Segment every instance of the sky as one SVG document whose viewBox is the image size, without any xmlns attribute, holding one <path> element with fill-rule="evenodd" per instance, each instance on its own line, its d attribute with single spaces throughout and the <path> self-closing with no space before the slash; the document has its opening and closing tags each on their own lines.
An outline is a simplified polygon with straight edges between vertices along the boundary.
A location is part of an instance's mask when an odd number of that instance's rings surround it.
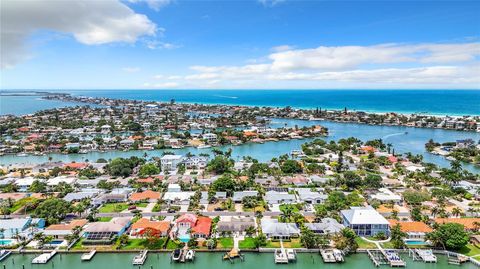
<svg viewBox="0 0 480 269">
<path fill-rule="evenodd" d="M 480 89 L 480 1 L 387 0 L 323 1 L 267 0 L 235 1 L 131 0 L 121 1 L 112 0 L 78 1 L 55 0 L 2 0 L 0 6 L 0 46 L 0 89 Z"/>
</svg>

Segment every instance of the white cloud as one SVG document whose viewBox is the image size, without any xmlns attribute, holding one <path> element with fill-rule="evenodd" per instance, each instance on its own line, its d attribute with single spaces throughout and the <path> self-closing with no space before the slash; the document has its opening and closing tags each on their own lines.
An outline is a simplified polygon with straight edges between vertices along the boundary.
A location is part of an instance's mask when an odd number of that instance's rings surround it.
<svg viewBox="0 0 480 269">
<path fill-rule="evenodd" d="M 132 3 L 136 3 L 145 2 L 149 8 L 154 9 L 152 10 L 158 11 L 164 7 L 172 3 L 174 1 L 170 0 L 128 0 L 128 2 Z"/>
<path fill-rule="evenodd" d="M 285 2 L 285 0 L 259 0 L 257 1 L 263 5 L 263 6 L 267 7 L 271 7 L 275 6 L 280 3 Z"/>
<path fill-rule="evenodd" d="M 122 71 L 129 73 L 135 73 L 140 71 L 141 69 L 138 67 L 124 67 L 123 66 Z"/>
<path fill-rule="evenodd" d="M 95 45 L 116 42 L 135 43 L 140 36 L 147 35 L 154 36 L 158 27 L 144 15 L 136 13 L 123 3 L 116 0 L 88 1 L 50 1 L 46 0 L 24 1 L 20 0 L 14 1 L 2 1 L 1 14 L 1 64 L 1 68 L 12 67 L 17 63 L 29 57 L 27 39 L 31 34 L 41 30 L 48 30 L 72 35 L 78 42 L 88 45 Z"/>
<path fill-rule="evenodd" d="M 279 45 L 281 46 L 276 46 L 271 49 L 272 51 L 277 52 L 281 52 L 291 50 L 295 49 L 293 48 L 295 47 L 288 45 Z"/>
<path fill-rule="evenodd" d="M 349 69 L 356 68 L 364 64 L 378 64 L 411 63 L 442 63 L 463 62 L 473 60 L 476 56 L 480 55 L 480 43 L 466 43 L 462 44 L 422 44 L 414 45 L 392 44 L 383 44 L 371 46 L 344 46 L 332 47 L 322 46 L 313 49 L 291 50 L 270 54 L 269 57 L 272 62 L 272 68 L 276 70 L 292 70 L 307 69 L 334 70 Z"/>
<path fill-rule="evenodd" d="M 149 40 L 147 41 L 146 42 L 146 46 L 150 49 L 174 49 L 179 48 L 182 46 L 171 43 L 154 40 Z"/>
<path fill-rule="evenodd" d="M 312 49 L 293 49 L 285 47 L 283 51 L 271 53 L 268 57 L 269 61 L 265 63 L 234 66 L 223 65 L 219 66 L 207 66 L 197 65 L 189 67 L 194 73 L 180 77 L 174 76 L 179 88 L 208 88 L 213 86 L 224 88 L 243 88 L 247 87 L 264 88 L 321 88 L 344 87 L 357 88 L 361 87 L 412 88 L 419 86 L 427 88 L 480 88 L 480 43 L 452 43 L 450 44 L 382 44 L 370 46 L 350 46 L 328 47 L 323 46 Z"/>
</svg>

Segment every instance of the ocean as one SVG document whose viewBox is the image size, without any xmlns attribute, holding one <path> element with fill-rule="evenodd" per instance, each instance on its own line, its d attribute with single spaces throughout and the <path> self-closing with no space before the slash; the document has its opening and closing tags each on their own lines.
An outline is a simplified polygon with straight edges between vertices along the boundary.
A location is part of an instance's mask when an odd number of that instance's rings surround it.
<svg viewBox="0 0 480 269">
<path fill-rule="evenodd" d="M 300 108 L 344 109 L 374 112 L 422 113 L 436 115 L 480 115 L 480 90 L 67 90 L 45 90 L 53 92 L 66 92 L 77 95 L 123 99 L 149 100 L 156 101 L 169 101 L 173 98 L 176 102 L 189 103 L 216 104 L 283 107 L 288 106 Z M 7 114 L 13 114 L 17 115 L 31 113 L 43 109 L 65 106 L 79 105 L 75 103 L 60 103 L 56 101 L 40 100 L 38 96 L 0 96 L 0 115 Z"/>
</svg>

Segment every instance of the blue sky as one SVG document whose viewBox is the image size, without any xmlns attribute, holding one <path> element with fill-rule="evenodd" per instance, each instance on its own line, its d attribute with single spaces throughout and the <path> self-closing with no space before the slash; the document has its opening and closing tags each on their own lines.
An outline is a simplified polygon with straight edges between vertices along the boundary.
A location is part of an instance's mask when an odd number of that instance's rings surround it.
<svg viewBox="0 0 480 269">
<path fill-rule="evenodd" d="M 84 2 L 70 8 L 76 13 L 65 12 L 67 1 L 7 1 L 2 7 L 2 58 L 1 85 L 2 89 L 23 88 L 43 89 L 54 88 L 90 89 L 141 88 L 160 89 L 164 88 L 193 89 L 213 88 L 228 89 L 275 88 L 480 88 L 480 18 L 480 1 L 231 1 L 133 0 L 120 2 L 112 0 Z"/>
</svg>

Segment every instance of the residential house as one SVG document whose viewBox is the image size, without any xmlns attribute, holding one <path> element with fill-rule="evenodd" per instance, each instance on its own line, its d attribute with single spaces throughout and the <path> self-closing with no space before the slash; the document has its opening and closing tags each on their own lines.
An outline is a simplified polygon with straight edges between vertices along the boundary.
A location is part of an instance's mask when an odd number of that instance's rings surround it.
<svg viewBox="0 0 480 269">
<path fill-rule="evenodd" d="M 123 234 L 127 230 L 131 223 L 130 218 L 126 217 L 119 217 L 111 219 L 109 222 L 97 222 L 89 223 L 84 230 L 85 231 L 83 235 L 85 239 L 82 244 L 111 244 L 114 238 Z"/>
<path fill-rule="evenodd" d="M 263 234 L 268 238 L 276 240 L 288 240 L 292 238 L 300 236 L 300 230 L 295 223 L 281 223 L 276 219 L 269 219 L 263 218 L 261 222 L 261 226 Z"/>
<path fill-rule="evenodd" d="M 258 195 L 258 191 L 238 191 L 233 193 L 233 197 L 232 198 L 233 202 L 237 203 L 241 203 L 245 197 L 257 197 Z"/>
<path fill-rule="evenodd" d="M 152 202 L 156 202 L 161 197 L 161 193 L 150 190 L 146 190 L 142 192 L 137 192 L 130 195 L 129 200 L 134 202 L 145 201 Z"/>
<path fill-rule="evenodd" d="M 82 228 L 86 225 L 88 221 L 84 219 L 76 219 L 78 220 L 73 220 L 69 223 L 54 224 L 49 226 L 44 230 L 44 234 L 47 236 L 51 236 L 55 239 L 65 239 L 65 237 L 73 234 L 75 228 L 79 227 Z"/>
<path fill-rule="evenodd" d="M 161 170 L 164 172 L 171 172 L 176 171 L 179 164 L 183 161 L 183 157 L 180 155 L 163 155 L 160 160 L 161 166 Z"/>
<path fill-rule="evenodd" d="M 138 220 L 138 221 L 131 225 L 130 231 L 130 235 L 135 236 L 143 236 L 147 234 L 160 237 L 164 237 L 167 236 L 170 229 L 170 222 L 168 221 L 157 221 L 151 220 L 147 218 L 142 218 Z"/>
<path fill-rule="evenodd" d="M 269 204 L 287 204 L 296 203 L 296 196 L 287 192 L 283 192 L 273 191 L 274 190 L 266 192 L 265 197 L 265 201 Z"/>
<path fill-rule="evenodd" d="M 217 224 L 217 232 L 221 234 L 229 233 L 232 234 L 236 233 L 237 234 L 244 234 L 247 229 L 251 227 L 255 228 L 256 227 L 256 223 L 254 218 L 252 217 L 232 217 L 228 220 L 220 220 Z"/>
<path fill-rule="evenodd" d="M 389 222 L 373 208 L 370 206 L 366 207 L 352 207 L 346 210 L 341 210 L 341 214 L 344 226 L 348 227 L 355 231 L 356 234 L 360 236 L 374 236 L 381 232 L 388 236 L 390 232 L 389 227 Z"/>
<path fill-rule="evenodd" d="M 405 239 L 408 240 L 425 240 L 425 238 L 426 234 L 433 231 L 433 229 L 423 222 L 417 221 L 415 221 L 403 222 L 391 219 L 389 221 L 391 229 L 399 223 L 401 231 L 405 233 L 407 235 Z"/>
<path fill-rule="evenodd" d="M 39 229 L 43 229 L 45 225 L 45 220 L 36 218 L 28 218 L 1 219 L 0 220 L 0 237 L 9 239 L 17 236 L 18 235 L 28 238 L 31 238 Z"/>
<path fill-rule="evenodd" d="M 338 233 L 343 229 L 345 228 L 345 226 L 341 224 L 336 220 L 332 218 L 324 218 L 318 223 L 304 223 L 305 227 L 312 231 L 316 234 L 326 235 Z"/>
</svg>

